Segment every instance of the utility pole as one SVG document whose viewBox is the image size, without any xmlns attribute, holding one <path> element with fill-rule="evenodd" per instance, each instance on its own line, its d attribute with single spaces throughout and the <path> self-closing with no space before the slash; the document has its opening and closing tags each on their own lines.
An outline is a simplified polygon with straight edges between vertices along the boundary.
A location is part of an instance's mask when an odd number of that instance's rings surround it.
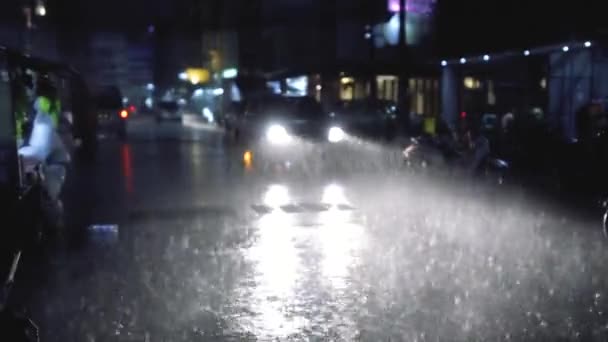
<svg viewBox="0 0 608 342">
<path fill-rule="evenodd" d="M 25 21 L 25 31 L 24 44 L 23 48 L 25 53 L 31 54 L 33 49 L 34 31 L 36 28 L 34 21 L 35 16 L 41 18 L 47 16 L 47 10 L 45 4 L 43 0 L 39 0 L 33 1 L 27 0 L 23 2 L 22 8 L 23 12 Z"/>
<path fill-rule="evenodd" d="M 375 39 L 372 25 L 377 21 L 377 6 L 375 0 L 368 0 L 366 3 L 367 19 L 365 23 L 365 30 L 364 37 L 367 41 L 369 45 L 369 60 L 367 74 L 369 85 L 369 98 L 373 101 L 378 100 L 378 86 L 376 76 L 377 76 L 376 63 L 376 58 Z"/>
<path fill-rule="evenodd" d="M 399 69 L 398 106 L 400 114 L 401 128 L 405 128 L 408 133 L 410 128 L 409 89 L 408 91 L 410 74 L 409 72 L 410 66 L 409 52 L 407 44 L 406 17 L 406 0 L 400 0 L 399 15 L 399 31 L 398 54 L 399 57 L 398 62 Z"/>
<path fill-rule="evenodd" d="M 370 93 L 369 95 L 373 102 L 378 99 L 378 86 L 376 76 L 377 78 L 377 73 L 375 59 L 376 52 L 374 40 L 375 40 L 374 34 L 372 31 L 371 25 L 367 24 L 366 26 L 365 39 L 367 39 L 369 44 L 369 74 L 368 76 L 370 84 Z"/>
<path fill-rule="evenodd" d="M 32 45 L 33 17 L 32 8 L 27 5 L 23 7 L 23 11 L 25 22 L 25 27 L 23 41 L 23 49 L 25 53 L 30 54 L 32 49 Z"/>
</svg>

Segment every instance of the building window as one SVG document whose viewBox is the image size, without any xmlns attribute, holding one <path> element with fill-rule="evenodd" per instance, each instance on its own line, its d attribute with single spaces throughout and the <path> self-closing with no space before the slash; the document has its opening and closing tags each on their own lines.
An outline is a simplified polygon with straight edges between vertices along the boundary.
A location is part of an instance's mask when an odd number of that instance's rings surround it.
<svg viewBox="0 0 608 342">
<path fill-rule="evenodd" d="M 477 89 L 481 88 L 481 83 L 479 80 L 472 77 L 465 77 L 464 80 L 464 85 L 466 89 Z"/>
<path fill-rule="evenodd" d="M 354 99 L 355 95 L 355 82 L 354 78 L 350 77 L 341 77 L 340 82 L 340 99 L 344 101 L 350 101 Z"/>
<path fill-rule="evenodd" d="M 494 84 L 493 81 L 488 81 L 487 101 L 487 104 L 490 105 L 495 105 L 496 103 L 496 96 L 494 88 Z"/>
<path fill-rule="evenodd" d="M 397 97 L 396 92 L 398 80 L 397 76 L 389 75 L 380 75 L 376 77 L 376 79 L 378 92 L 377 97 L 382 100 L 396 101 Z"/>
</svg>

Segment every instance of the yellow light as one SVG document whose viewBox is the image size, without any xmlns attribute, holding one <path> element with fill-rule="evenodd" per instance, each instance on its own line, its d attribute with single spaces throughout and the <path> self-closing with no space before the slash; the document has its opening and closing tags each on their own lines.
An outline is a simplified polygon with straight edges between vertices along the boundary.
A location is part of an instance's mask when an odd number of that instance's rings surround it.
<svg viewBox="0 0 608 342">
<path fill-rule="evenodd" d="M 201 68 L 188 68 L 185 72 L 186 75 L 188 80 L 193 84 L 205 83 L 209 81 L 210 79 L 210 74 L 209 70 Z"/>
<path fill-rule="evenodd" d="M 245 152 L 243 156 L 243 161 L 246 167 L 247 166 L 251 166 L 251 165 L 253 161 L 253 153 L 249 150 Z"/>
<path fill-rule="evenodd" d="M 354 83 L 354 78 L 350 77 L 342 77 L 341 79 L 341 83 L 345 85 L 348 84 Z"/>
<path fill-rule="evenodd" d="M 472 77 L 465 77 L 464 80 L 464 84 L 465 88 L 470 89 L 478 89 L 481 87 L 481 83 L 479 80 Z"/>
</svg>

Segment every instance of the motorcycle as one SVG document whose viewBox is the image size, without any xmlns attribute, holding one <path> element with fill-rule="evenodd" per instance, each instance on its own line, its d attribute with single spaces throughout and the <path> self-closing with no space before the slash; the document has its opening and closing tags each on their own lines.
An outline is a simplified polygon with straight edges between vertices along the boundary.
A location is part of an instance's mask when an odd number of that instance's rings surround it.
<svg viewBox="0 0 608 342">
<path fill-rule="evenodd" d="M 431 137 L 420 137 L 411 139 L 411 143 L 404 149 L 403 154 L 405 164 L 408 169 L 416 173 L 439 176 L 459 176 L 463 177 L 470 176 L 482 179 L 496 185 L 501 185 L 505 183 L 509 170 L 509 163 L 503 160 L 484 153 L 477 155 L 478 150 L 466 151 L 462 151 L 453 147 L 453 145 L 440 139 Z"/>
<path fill-rule="evenodd" d="M 38 163 L 29 163 L 21 161 L 24 166 L 23 179 L 12 208 L 7 214 L 14 216 L 8 218 L 8 222 L 19 222 L 19 229 L 15 229 L 12 234 L 3 239 L 0 247 L 2 264 L 1 273 L 7 273 L 6 278 L 0 289 L 0 340 L 4 341 L 29 342 L 39 342 L 39 330 L 36 324 L 28 317 L 9 308 L 8 304 L 11 292 L 14 286 L 16 273 L 23 255 L 31 252 L 37 253 L 41 244 L 50 233 L 52 225 L 49 216 L 50 208 L 56 205 L 47 193 L 45 185 L 45 165 Z"/>
<path fill-rule="evenodd" d="M 15 230 L 13 235 L 2 241 L 2 261 L 8 264 L 3 264 L 2 272 L 7 271 L 7 276 L 0 290 L 0 340 L 23 342 L 39 342 L 39 330 L 35 323 L 29 318 L 10 309 L 8 305 L 8 301 L 15 282 L 15 276 L 24 252 L 38 247 L 45 233 L 45 228 L 43 212 L 43 208 L 45 201 L 44 188 L 42 184 L 44 173 L 41 165 L 37 165 L 24 174 L 23 186 L 19 191 L 19 195 L 14 208 L 10 214 L 21 218 L 19 225 L 20 229 Z M 8 220 L 14 223 L 18 220 Z M 4 267 L 8 265 L 8 270 Z"/>
<path fill-rule="evenodd" d="M 9 272 L 7 278 L 4 282 L 0 299 L 0 339 L 8 341 L 21 342 L 39 342 L 39 330 L 36 324 L 29 318 L 13 311 L 8 308 L 7 304 L 10 292 L 14 284 L 15 276 L 21 257 L 21 251 L 17 251 L 13 256 Z"/>
</svg>

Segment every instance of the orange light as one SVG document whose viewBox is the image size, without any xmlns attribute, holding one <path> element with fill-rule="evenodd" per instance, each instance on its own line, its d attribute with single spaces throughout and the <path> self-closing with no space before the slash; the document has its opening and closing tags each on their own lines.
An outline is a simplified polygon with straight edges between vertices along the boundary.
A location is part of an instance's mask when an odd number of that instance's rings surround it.
<svg viewBox="0 0 608 342">
<path fill-rule="evenodd" d="M 246 167 L 247 166 L 251 166 L 251 165 L 253 161 L 253 153 L 249 150 L 245 152 L 243 156 L 243 161 Z"/>
<path fill-rule="evenodd" d="M 124 109 L 120 111 L 120 114 L 119 114 L 122 119 L 127 119 L 129 115 L 128 111 L 125 109 Z"/>
</svg>

